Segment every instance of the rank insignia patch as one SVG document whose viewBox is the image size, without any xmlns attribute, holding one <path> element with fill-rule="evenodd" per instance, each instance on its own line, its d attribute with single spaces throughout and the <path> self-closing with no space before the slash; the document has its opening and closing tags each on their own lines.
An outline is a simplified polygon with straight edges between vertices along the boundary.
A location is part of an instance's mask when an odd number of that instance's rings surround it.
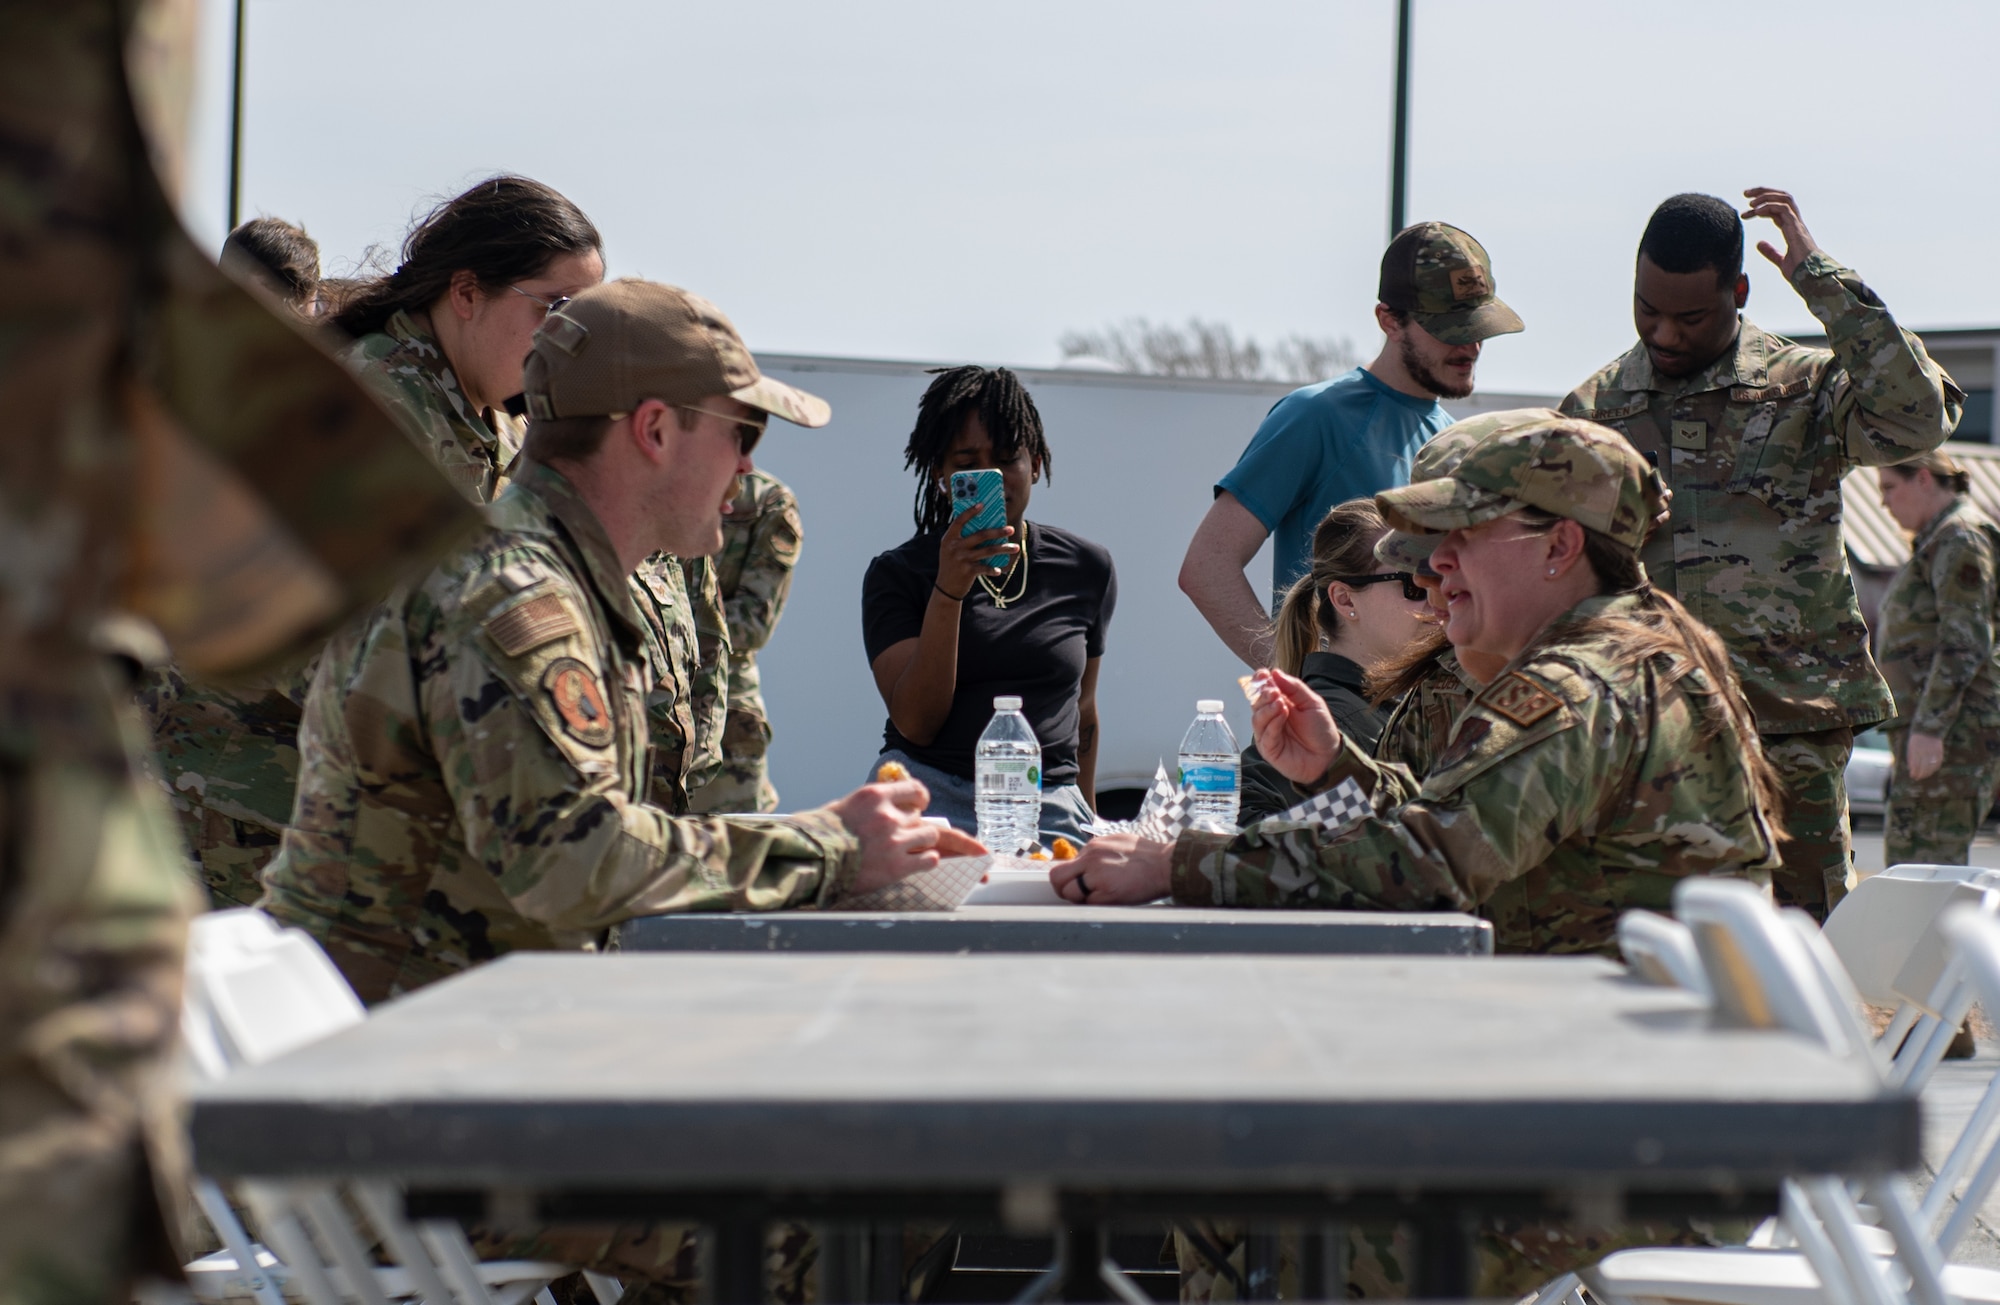
<svg viewBox="0 0 2000 1305">
<path fill-rule="evenodd" d="M 575 658 L 563 657 L 552 663 L 542 677 L 542 686 L 553 704 L 565 730 L 580 742 L 592 747 L 605 747 L 613 742 L 615 732 L 597 677 L 587 665 Z"/>
<path fill-rule="evenodd" d="M 1561 704 L 1559 700 L 1521 673 L 1514 672 L 1501 679 L 1484 694 L 1481 700 L 1492 709 L 1516 724 L 1526 728 L 1557 710 Z"/>
</svg>

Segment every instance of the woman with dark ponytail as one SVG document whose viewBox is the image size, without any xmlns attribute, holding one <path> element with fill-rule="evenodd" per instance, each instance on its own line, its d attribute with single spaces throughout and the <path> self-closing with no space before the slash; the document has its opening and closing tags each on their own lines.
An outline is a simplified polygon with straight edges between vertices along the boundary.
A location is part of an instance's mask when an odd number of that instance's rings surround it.
<svg viewBox="0 0 2000 1305">
<path fill-rule="evenodd" d="M 383 400 L 406 419 L 406 428 L 468 500 L 482 504 L 496 498 L 525 433 L 519 414 L 508 409 L 522 390 L 521 370 L 535 331 L 551 308 L 604 278 L 599 232 L 576 206 L 552 188 L 527 178 L 503 175 L 488 179 L 431 210 L 404 239 L 401 262 L 390 274 L 341 285 L 332 324 L 354 340 L 344 357 Z"/>
<path fill-rule="evenodd" d="M 1430 559 L 1447 605 L 1445 633 L 1454 646 L 1501 662 L 1457 721 L 1446 749 L 1421 782 L 1406 767 L 1378 762 L 1342 734 L 1320 697 L 1291 675 L 1267 668 L 1250 683 L 1259 751 L 1304 794 L 1353 780 L 1372 797 L 1372 814 L 1332 836 L 1282 821 L 1249 826 L 1236 835 L 1191 830 L 1171 845 L 1106 834 L 1052 876 L 1068 900 L 1120 905 L 1169 895 L 1185 905 L 1476 911 L 1493 922 L 1500 952 L 1616 954 L 1615 922 L 1627 908 L 1669 909 L 1675 884 L 1691 875 L 1736 875 L 1767 883 L 1781 837 L 1778 783 L 1719 638 L 1646 580 L 1637 552 L 1664 514 L 1665 490 L 1649 464 L 1615 431 L 1541 408 L 1487 414 L 1454 427 L 1467 444 L 1450 472 L 1375 496 L 1390 527 L 1438 536 Z"/>
<path fill-rule="evenodd" d="M 1334 506 L 1315 528 L 1310 571 L 1293 583 L 1279 609 L 1273 632 L 1275 666 L 1298 677 L 1322 697 L 1340 730 L 1365 749 L 1374 749 L 1386 714 L 1365 697 L 1368 676 L 1401 657 L 1430 629 L 1422 621 L 1429 605 L 1411 573 L 1377 565 L 1374 544 L 1388 530 L 1372 499 L 1354 499 Z M 1253 744 L 1243 754 L 1239 820 L 1246 824 L 1286 810 L 1300 800 L 1290 781 L 1265 762 Z"/>
<path fill-rule="evenodd" d="M 1966 497 L 1970 477 L 1948 454 L 1936 451 L 1877 472 L 1883 506 L 1913 538 L 1911 559 L 1892 580 L 1881 605 L 1878 662 L 1894 694 L 1897 715 L 1888 725 L 1894 763 L 1885 821 L 1885 863 L 1967 864 L 1972 839 L 1989 811 L 2000 776 L 2000 665 L 1996 665 L 1996 626 L 2000 624 L 2000 527 Z"/>
</svg>

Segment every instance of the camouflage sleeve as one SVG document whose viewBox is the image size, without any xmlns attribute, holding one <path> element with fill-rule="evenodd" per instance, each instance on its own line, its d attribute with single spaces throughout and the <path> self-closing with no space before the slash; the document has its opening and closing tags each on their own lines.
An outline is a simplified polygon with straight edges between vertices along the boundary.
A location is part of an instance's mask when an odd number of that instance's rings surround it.
<svg viewBox="0 0 2000 1305">
<path fill-rule="evenodd" d="M 780 819 L 678 818 L 634 798 L 638 765 L 627 754 L 643 744 L 644 712 L 634 706 L 619 731 L 596 723 L 580 731 L 557 703 L 559 689 L 595 688 L 599 704 L 623 685 L 609 680 L 582 628 L 580 596 L 552 584 L 517 596 L 505 611 L 550 592 L 570 607 L 572 633 L 510 656 L 484 627 L 466 637 L 438 640 L 419 652 L 421 712 L 469 850 L 489 868 L 501 890 L 522 915 L 557 930 L 596 930 L 637 915 L 700 910 L 767 910 L 824 903 L 841 894 L 858 868 L 859 843 L 832 812 L 818 810 Z"/>
<path fill-rule="evenodd" d="M 1590 823 L 1601 801 L 1597 779 L 1642 741 L 1634 729 L 1599 728 L 1597 717 L 1611 708 L 1597 697 L 1519 670 L 1498 683 L 1525 682 L 1511 708 L 1525 726 L 1483 698 L 1466 713 L 1436 771 L 1412 794 L 1413 779 L 1400 767 L 1382 765 L 1350 748 L 1335 770 L 1375 778 L 1375 814 L 1329 842 L 1302 825 L 1262 825 L 1232 836 L 1193 832 L 1181 836 L 1171 855 L 1174 900 L 1188 905 L 1463 911 L 1476 909 L 1496 888 L 1541 864 L 1560 841 Z"/>
<path fill-rule="evenodd" d="M 702 557 L 681 561 L 697 634 L 699 664 L 690 673 L 690 703 L 694 719 L 694 736 L 689 740 L 686 785 L 690 793 L 714 779 L 724 763 L 723 738 L 726 730 L 733 645 L 732 634 L 713 559 Z"/>
<path fill-rule="evenodd" d="M 1992 603 L 1996 582 L 1996 563 L 1991 543 L 1981 530 L 1947 529 L 1936 542 L 1928 564 L 1928 579 L 1935 595 L 1938 614 L 1935 649 L 1911 718 L 1911 729 L 1943 738 L 1956 721 L 1967 690 L 1992 657 L 1994 640 Z"/>
<path fill-rule="evenodd" d="M 1934 449 L 1948 438 L 1962 416 L 1964 395 L 1929 355 L 1917 337 L 1899 327 L 1879 297 L 1852 271 L 1817 250 L 1805 258 L 1791 280 L 1813 315 L 1823 324 L 1838 367 L 1825 382 L 1818 411 L 1842 443 L 1845 465 L 1889 465 Z"/>
<path fill-rule="evenodd" d="M 768 642 L 783 611 L 802 546 L 802 525 L 796 498 L 785 484 L 774 482 L 759 503 L 759 513 L 753 525 L 736 587 L 726 598 L 726 614 L 732 653 L 739 656 L 761 650 Z"/>
</svg>

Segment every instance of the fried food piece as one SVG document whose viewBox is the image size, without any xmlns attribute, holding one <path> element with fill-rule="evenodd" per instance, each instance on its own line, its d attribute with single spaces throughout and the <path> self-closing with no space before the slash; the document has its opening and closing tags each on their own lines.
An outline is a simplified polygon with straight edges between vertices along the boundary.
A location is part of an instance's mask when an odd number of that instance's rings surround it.
<svg viewBox="0 0 2000 1305">
<path fill-rule="evenodd" d="M 1078 849 L 1071 841 L 1064 837 L 1058 836 L 1053 841 L 1051 847 L 1053 859 L 1057 861 L 1068 861 L 1076 858 L 1078 854 Z"/>
<path fill-rule="evenodd" d="M 893 759 L 883 763 L 877 771 L 876 780 L 880 782 L 897 782 L 909 779 L 910 775 L 906 767 L 901 763 Z"/>
<path fill-rule="evenodd" d="M 1255 673 L 1239 677 L 1238 682 L 1240 688 L 1246 698 L 1254 703 L 1257 695 L 1254 687 Z"/>
<path fill-rule="evenodd" d="M 1049 851 L 1037 845 L 1034 849 L 1026 854 L 1026 859 L 1036 861 L 1046 861 L 1052 859 Z"/>
</svg>

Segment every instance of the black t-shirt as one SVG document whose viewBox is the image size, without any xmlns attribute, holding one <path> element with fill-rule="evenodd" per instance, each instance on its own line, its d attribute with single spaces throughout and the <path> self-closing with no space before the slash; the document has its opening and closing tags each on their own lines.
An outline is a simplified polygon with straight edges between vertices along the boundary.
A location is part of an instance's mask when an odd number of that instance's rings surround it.
<svg viewBox="0 0 2000 1305">
<path fill-rule="evenodd" d="M 1026 522 L 1028 576 L 1024 595 L 997 610 L 985 588 L 975 582 L 960 611 L 956 686 L 950 713 L 932 743 L 920 746 L 904 738 L 891 721 L 885 725 L 884 745 L 951 774 L 972 778 L 976 743 L 992 717 L 995 696 L 1019 695 L 1023 712 L 1041 747 L 1044 783 L 1052 786 L 1076 781 L 1079 690 L 1087 659 L 1101 656 L 1116 600 L 1115 570 L 1108 550 L 1064 530 Z M 941 533 L 919 534 L 871 561 L 863 585 L 864 640 L 870 665 L 890 646 L 919 636 L 935 581 Z M 1010 595 L 1021 582 L 1016 573 L 1002 592 Z"/>
</svg>

